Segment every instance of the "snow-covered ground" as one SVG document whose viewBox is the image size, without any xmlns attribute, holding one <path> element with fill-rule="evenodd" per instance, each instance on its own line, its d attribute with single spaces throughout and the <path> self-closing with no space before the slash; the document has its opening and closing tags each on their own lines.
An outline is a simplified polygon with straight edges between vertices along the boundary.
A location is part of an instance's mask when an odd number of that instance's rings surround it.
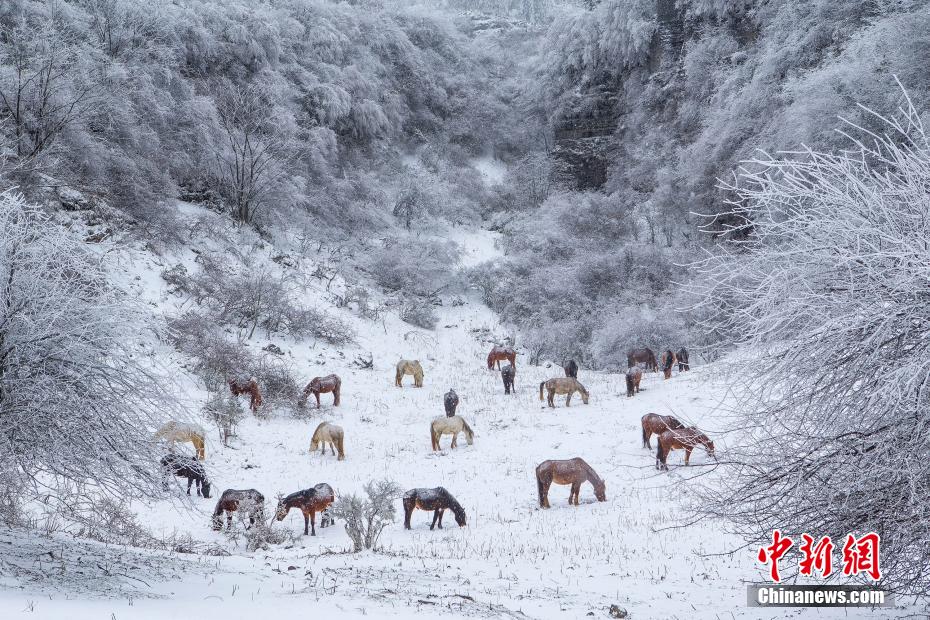
<svg viewBox="0 0 930 620">
<path fill-rule="evenodd" d="M 752 551 L 724 532 L 721 523 L 706 520 L 673 530 L 664 527 L 689 520 L 679 493 L 690 482 L 682 473 L 680 452 L 670 458 L 671 473 L 656 473 L 653 452 L 642 449 L 639 420 L 647 412 L 669 413 L 714 432 L 724 424 L 716 411 L 724 392 L 713 379 L 713 368 L 699 367 L 666 381 L 651 373 L 645 376 L 642 394 L 627 400 L 622 376 L 581 370 L 579 378 L 591 392 L 590 404 L 565 407 L 561 396 L 552 410 L 539 400 L 539 381 L 562 374 L 561 367 L 531 367 L 519 357 L 516 394 L 504 395 L 499 373 L 487 370 L 484 359 L 492 342 L 506 335 L 496 316 L 474 299 L 463 305 L 439 308 L 441 320 L 435 332 L 416 329 L 390 316 L 377 324 L 353 318 L 359 332 L 358 345 L 341 350 L 310 343 L 279 343 L 307 378 L 334 372 L 343 378 L 342 406 L 335 408 L 324 394 L 322 410 L 306 417 L 247 418 L 228 449 L 210 435 L 206 464 L 218 495 L 225 488 L 256 488 L 265 495 L 271 515 L 276 496 L 328 481 L 338 493 L 359 492 L 366 481 L 388 477 L 406 488 L 443 485 L 464 505 L 469 524 L 459 529 L 449 517 L 444 530 L 430 531 L 428 513 L 415 512 L 412 531 L 404 531 L 401 517 L 383 533 L 381 553 L 348 554 L 351 544 L 340 524 L 302 538 L 302 517 L 295 512 L 273 527 L 291 529 L 298 541 L 250 553 L 243 543 L 209 529 L 214 500 L 194 498 L 189 505 L 176 501 L 135 508 L 157 535 L 181 534 L 229 550 L 230 557 L 140 551 L 15 532 L 0 534 L 0 617 L 147 619 L 176 617 L 226 619 L 337 613 L 342 616 L 397 617 L 454 615 L 553 618 L 605 617 L 611 603 L 627 609 L 633 619 L 889 617 L 906 610 L 764 610 L 746 607 L 746 582 L 762 580 Z M 567 505 L 568 487 L 552 486 L 550 510 L 539 510 L 533 469 L 542 459 L 582 457 L 607 481 L 607 502 L 596 502 L 590 485 L 582 487 L 580 507 Z M 433 417 L 442 415 L 442 396 L 451 386 L 460 396 L 459 412 L 477 432 L 473 443 L 431 452 L 428 426 Z M 311 433 L 320 420 L 334 421 L 346 430 L 346 461 L 308 451 Z M 156 265 L 140 260 L 127 269 L 140 277 L 136 285 L 165 309 L 176 302 L 164 296 Z M 401 358 L 419 358 L 425 369 L 425 387 L 394 387 L 394 364 Z M 458 235 L 467 262 L 494 256 L 494 237 L 490 232 Z M 372 352 L 375 369 L 362 371 L 350 364 L 355 352 Z M 35 572 L 35 579 L 9 578 L 13 563 Z M 191 415 L 196 417 L 202 394 L 191 388 Z M 696 468 L 709 461 L 701 451 L 692 460 Z M 727 438 L 717 435 L 719 453 L 725 454 Z"/>
</svg>

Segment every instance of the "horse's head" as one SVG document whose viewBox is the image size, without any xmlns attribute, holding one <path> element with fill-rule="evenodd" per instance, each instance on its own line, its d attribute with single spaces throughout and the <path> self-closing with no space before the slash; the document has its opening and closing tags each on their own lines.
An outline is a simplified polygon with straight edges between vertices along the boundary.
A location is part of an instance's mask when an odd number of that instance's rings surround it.
<svg viewBox="0 0 930 620">
<path fill-rule="evenodd" d="M 602 502 L 606 500 L 606 485 L 605 481 L 601 479 L 597 481 L 594 485 L 594 489 L 597 500 Z"/>
<path fill-rule="evenodd" d="M 212 523 L 211 523 L 213 531 L 218 531 L 222 530 L 223 519 L 222 518 L 222 512 L 219 514 L 214 514 L 212 518 Z"/>
<path fill-rule="evenodd" d="M 456 522 L 460 527 L 466 526 L 466 514 L 464 510 L 461 506 L 456 503 L 452 507 L 452 508 Z"/>
<path fill-rule="evenodd" d="M 587 405 L 589 402 L 589 393 L 583 388 L 582 387 L 581 392 L 582 402 Z"/>
<path fill-rule="evenodd" d="M 288 510 L 285 500 L 281 498 L 278 502 L 275 514 L 276 521 L 281 521 L 287 516 Z"/>
<path fill-rule="evenodd" d="M 710 439 L 705 437 L 706 440 L 704 444 L 705 448 L 707 452 L 708 456 L 716 460 L 714 443 Z"/>
</svg>

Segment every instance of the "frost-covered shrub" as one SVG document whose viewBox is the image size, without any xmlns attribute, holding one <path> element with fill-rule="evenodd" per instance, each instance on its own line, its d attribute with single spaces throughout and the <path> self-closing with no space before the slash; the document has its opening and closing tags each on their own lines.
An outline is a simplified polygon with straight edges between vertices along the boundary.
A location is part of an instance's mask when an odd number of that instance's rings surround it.
<svg viewBox="0 0 930 620">
<path fill-rule="evenodd" d="M 402 320 L 412 325 L 426 329 L 434 329 L 438 321 L 438 316 L 433 305 L 429 301 L 422 298 L 413 298 L 404 303 L 400 311 L 399 315 Z"/>
<path fill-rule="evenodd" d="M 353 543 L 355 552 L 376 548 L 377 542 L 383 529 L 395 519 L 395 503 L 403 490 L 391 480 L 369 481 L 364 487 L 365 497 L 354 494 L 341 494 L 332 507 L 331 511 L 334 518 L 345 520 L 345 529 Z"/>
<path fill-rule="evenodd" d="M 228 446 L 229 438 L 236 434 L 236 429 L 240 421 L 245 418 L 245 410 L 239 399 L 228 392 L 220 392 L 214 394 L 204 407 L 205 416 L 213 420 L 217 427 L 220 438 L 224 446 Z"/>
<path fill-rule="evenodd" d="M 374 248 L 364 260 L 364 267 L 381 287 L 387 290 L 415 296 L 430 297 L 458 285 L 458 275 L 455 267 L 458 261 L 457 249 L 454 243 L 407 236 L 387 240 L 379 247 Z"/>
</svg>

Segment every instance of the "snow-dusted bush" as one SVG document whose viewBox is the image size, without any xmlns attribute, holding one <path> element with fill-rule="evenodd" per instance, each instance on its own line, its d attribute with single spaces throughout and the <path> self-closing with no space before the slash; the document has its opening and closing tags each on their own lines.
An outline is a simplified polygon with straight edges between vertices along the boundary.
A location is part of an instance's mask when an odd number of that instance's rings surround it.
<svg viewBox="0 0 930 620">
<path fill-rule="evenodd" d="M 229 438 L 236 434 L 236 429 L 240 421 L 245 418 L 245 410 L 238 398 L 230 393 L 224 392 L 215 393 L 204 407 L 205 416 L 213 420 L 217 427 L 220 439 L 224 446 L 228 446 Z"/>
<path fill-rule="evenodd" d="M 410 236 L 405 236 L 386 240 L 382 245 L 373 249 L 364 260 L 364 266 L 379 285 L 390 291 L 403 293 L 412 296 L 431 297 L 459 286 L 459 279 L 455 267 L 458 261 L 457 249 L 454 243 Z"/>
<path fill-rule="evenodd" d="M 412 325 L 426 329 L 434 329 L 438 321 L 438 316 L 432 303 L 422 298 L 416 297 L 405 302 L 400 311 L 399 315 L 402 320 Z"/>
<path fill-rule="evenodd" d="M 713 328 L 743 352 L 733 376 L 741 414 L 735 425 L 745 430 L 727 447 L 726 474 L 700 505 L 710 513 L 728 517 L 749 541 L 770 540 L 772 530 L 807 532 L 843 541 L 847 534 L 874 531 L 881 535 L 881 565 L 886 583 L 902 591 L 926 593 L 930 558 L 925 549 L 930 533 L 926 499 L 930 494 L 930 367 L 930 341 L 926 336 L 930 318 L 930 262 L 926 259 L 930 231 L 930 146 L 918 113 L 906 100 L 899 119 L 874 118 L 880 131 L 846 130 L 862 139 L 835 153 L 809 151 L 748 162 L 729 189 L 733 194 L 731 221 L 744 223 L 727 230 L 733 239 L 704 265 L 701 291 L 715 312 Z"/>
<path fill-rule="evenodd" d="M 39 209 L 28 206 L 19 195 L 9 191 L 0 194 L 0 419 L 0 486 L 31 495 L 53 489 L 52 495 L 65 504 L 91 493 L 115 497 L 160 496 L 159 449 L 151 434 L 173 410 L 172 399 L 153 373 L 144 347 L 148 321 L 109 277 L 101 257 L 64 229 L 52 223 Z"/>
<path fill-rule="evenodd" d="M 381 533 L 388 524 L 395 520 L 395 503 L 403 490 L 395 483 L 389 480 L 367 482 L 364 487 L 365 497 L 354 494 L 341 494 L 331 509 L 333 518 L 345 520 L 345 529 L 353 543 L 355 552 L 375 548 Z"/>
</svg>

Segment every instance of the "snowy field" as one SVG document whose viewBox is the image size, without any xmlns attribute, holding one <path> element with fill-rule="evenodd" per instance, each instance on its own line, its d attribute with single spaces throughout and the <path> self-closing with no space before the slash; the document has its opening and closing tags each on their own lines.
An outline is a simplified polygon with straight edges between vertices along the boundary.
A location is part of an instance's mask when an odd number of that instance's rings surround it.
<svg viewBox="0 0 930 620">
<path fill-rule="evenodd" d="M 524 356 L 518 357 L 517 394 L 505 396 L 499 373 L 486 369 L 485 358 L 492 343 L 507 337 L 493 313 L 473 299 L 463 305 L 442 307 L 436 331 L 417 330 L 391 316 L 376 324 L 355 319 L 359 344 L 342 350 L 306 343 L 279 343 L 303 371 L 305 379 L 334 372 L 343 378 L 342 406 L 334 409 L 330 395 L 322 395 L 323 408 L 304 417 L 247 418 L 227 449 L 210 430 L 206 466 L 214 485 L 214 499 L 185 499 L 134 508 L 157 536 L 190 536 L 202 546 L 227 549 L 229 557 L 148 552 L 75 541 L 61 534 L 46 538 L 14 531 L 0 534 L 0 617 L 72 619 L 244 618 L 273 611 L 280 617 L 318 612 L 371 617 L 444 616 L 554 618 L 605 617 L 612 603 L 627 609 L 631 618 L 655 618 L 884 617 L 907 610 L 769 611 L 745 607 L 746 583 L 762 579 L 753 554 L 711 520 L 669 530 L 669 526 L 691 521 L 680 495 L 687 484 L 681 452 L 670 457 L 671 473 L 656 473 L 653 452 L 641 448 L 640 417 L 647 412 L 670 413 L 709 432 L 722 456 L 726 451 L 725 424 L 717 412 L 725 393 L 708 366 L 666 380 L 647 372 L 640 395 L 627 400 L 622 375 L 580 371 L 579 378 L 591 393 L 590 405 L 583 405 L 577 395 L 568 409 L 560 396 L 552 410 L 539 400 L 539 382 L 563 373 L 560 367 L 529 367 Z M 467 511 L 468 525 L 459 529 L 448 514 L 445 530 L 429 531 L 429 513 L 415 512 L 412 531 L 404 531 L 399 499 L 397 521 L 383 533 L 381 553 L 348 554 L 351 544 L 340 523 L 302 538 L 302 516 L 295 511 L 273 527 L 291 530 L 295 541 L 249 553 L 243 540 L 210 530 L 210 517 L 216 497 L 226 488 L 256 488 L 266 496 L 266 514 L 273 514 L 275 497 L 327 481 L 338 493 L 359 492 L 366 481 L 388 477 L 405 488 L 445 486 Z M 549 510 L 539 510 L 533 469 L 540 461 L 581 456 L 607 481 L 607 502 L 596 502 L 590 484 L 582 487 L 580 507 L 567 505 L 568 487 L 552 485 Z M 430 450 L 429 421 L 442 414 L 442 395 L 451 387 L 460 395 L 459 412 L 477 432 L 472 447 L 461 436 L 458 449 Z M 123 266 L 136 289 L 164 312 L 179 302 L 165 295 L 156 264 L 141 256 Z M 346 429 L 346 461 L 309 452 L 310 435 L 320 420 L 333 421 Z M 394 386 L 394 365 L 400 357 L 420 359 L 425 369 L 425 387 L 415 389 L 409 376 L 401 389 Z M 495 253 L 492 234 L 461 233 L 455 240 L 465 245 L 466 261 Z M 206 395 L 180 375 L 192 416 Z M 359 370 L 350 364 L 356 352 L 373 353 L 374 370 Z M 693 455 L 690 476 L 710 462 L 700 450 Z M 256 336 L 255 348 L 268 343 Z M 15 563 L 20 577 L 10 576 Z"/>
</svg>

